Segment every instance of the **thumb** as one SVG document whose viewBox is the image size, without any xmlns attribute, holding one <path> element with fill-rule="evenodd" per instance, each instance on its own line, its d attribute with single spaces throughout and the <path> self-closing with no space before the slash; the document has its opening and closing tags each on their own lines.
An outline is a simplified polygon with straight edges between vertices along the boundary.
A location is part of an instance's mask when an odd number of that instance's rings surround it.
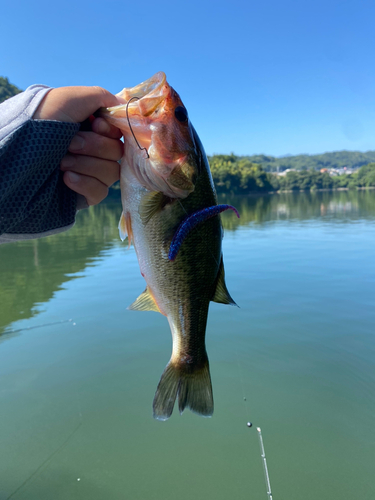
<svg viewBox="0 0 375 500">
<path fill-rule="evenodd" d="M 101 87 L 96 86 L 88 87 L 73 86 L 71 87 L 64 87 L 53 89 L 46 95 L 34 114 L 33 119 L 45 119 L 72 122 L 82 122 L 101 107 L 108 107 L 118 105 L 122 103 L 113 94 Z"/>
</svg>

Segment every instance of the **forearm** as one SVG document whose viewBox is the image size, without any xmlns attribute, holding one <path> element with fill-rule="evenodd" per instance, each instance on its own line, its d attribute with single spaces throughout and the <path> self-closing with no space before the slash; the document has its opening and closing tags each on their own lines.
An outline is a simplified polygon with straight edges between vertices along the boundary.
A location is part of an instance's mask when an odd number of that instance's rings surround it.
<svg viewBox="0 0 375 500">
<path fill-rule="evenodd" d="M 0 145 L 21 126 L 33 117 L 38 107 L 44 98 L 52 89 L 44 85 L 32 85 L 23 92 L 0 104 Z"/>
<path fill-rule="evenodd" d="M 69 228 L 74 222 L 77 206 L 77 194 L 68 188 L 62 180 L 62 173 L 59 168 L 61 160 L 66 153 L 72 138 L 79 129 L 79 124 L 42 120 L 33 120 L 29 119 L 0 143 L 0 236 L 0 242 L 9 241 L 13 239 L 27 239 L 57 232 Z"/>
</svg>

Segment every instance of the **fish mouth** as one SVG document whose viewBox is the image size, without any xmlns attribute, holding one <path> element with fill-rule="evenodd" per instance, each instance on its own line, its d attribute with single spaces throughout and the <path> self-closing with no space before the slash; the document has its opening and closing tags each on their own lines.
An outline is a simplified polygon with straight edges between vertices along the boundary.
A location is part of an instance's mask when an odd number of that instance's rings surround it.
<svg viewBox="0 0 375 500">
<path fill-rule="evenodd" d="M 131 88 L 124 88 L 121 92 L 117 94 L 118 97 L 123 98 L 127 101 L 133 97 L 137 97 L 140 99 L 149 94 L 157 94 L 160 89 L 166 82 L 166 76 L 164 72 L 158 72 L 147 80 Z"/>
<path fill-rule="evenodd" d="M 194 190 L 197 171 L 191 149 L 193 140 L 190 134 L 190 127 L 189 123 L 180 126 L 179 120 L 175 118 L 175 106 L 182 104 L 178 95 L 168 83 L 164 72 L 158 72 L 147 80 L 131 88 L 125 88 L 116 95 L 121 104 L 107 108 L 101 108 L 99 115 L 122 131 L 126 145 L 124 159 L 141 185 L 151 191 L 159 191 L 170 197 L 185 198 Z M 135 143 L 143 153 L 141 154 L 135 149 Z"/>
<path fill-rule="evenodd" d="M 117 118 L 125 117 L 126 111 L 132 116 L 140 115 L 146 117 L 153 113 L 160 104 L 166 97 L 170 89 L 169 85 L 166 81 L 166 77 L 165 73 L 160 71 L 147 80 L 131 88 L 125 88 L 115 96 L 120 100 L 124 102 L 124 104 L 107 108 L 104 112 Z"/>
</svg>

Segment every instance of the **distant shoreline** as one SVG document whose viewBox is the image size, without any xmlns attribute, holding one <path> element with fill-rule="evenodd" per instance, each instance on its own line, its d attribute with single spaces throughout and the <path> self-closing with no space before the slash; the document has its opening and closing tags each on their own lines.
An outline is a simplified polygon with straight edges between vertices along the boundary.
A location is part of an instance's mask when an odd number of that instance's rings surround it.
<svg viewBox="0 0 375 500">
<path fill-rule="evenodd" d="M 347 187 L 329 188 L 310 189 L 302 190 L 304 189 L 290 190 L 284 190 L 270 191 L 266 194 L 288 193 L 295 193 L 293 192 L 302 193 L 307 192 L 311 193 L 316 192 L 324 192 L 345 191 L 374 190 L 375 186 L 369 186 L 367 187 L 350 187 L 352 188 Z M 254 190 L 254 194 L 256 193 Z"/>
<path fill-rule="evenodd" d="M 359 187 L 351 188 L 345 187 L 333 188 L 329 188 L 298 190 L 279 190 L 263 192 L 255 191 L 251 191 L 247 193 L 235 193 L 230 191 L 226 192 L 219 192 L 218 195 L 225 196 L 244 196 L 257 197 L 267 195 L 272 195 L 288 193 L 305 193 L 326 192 L 349 191 L 375 190 L 375 186 L 370 186 L 366 187 Z M 110 188 L 109 193 L 106 199 L 108 201 L 115 201 L 121 199 L 121 192 L 119 188 Z"/>
</svg>

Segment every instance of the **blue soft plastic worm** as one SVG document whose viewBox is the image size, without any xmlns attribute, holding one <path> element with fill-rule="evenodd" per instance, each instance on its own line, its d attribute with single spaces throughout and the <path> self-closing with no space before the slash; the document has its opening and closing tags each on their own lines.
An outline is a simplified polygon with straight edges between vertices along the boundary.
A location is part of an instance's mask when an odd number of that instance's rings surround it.
<svg viewBox="0 0 375 500">
<path fill-rule="evenodd" d="M 236 208 L 230 205 L 223 204 L 205 208 L 194 213 L 189 216 L 181 223 L 176 232 L 172 240 L 168 256 L 168 259 L 172 261 L 176 258 L 178 252 L 183 242 L 192 229 L 200 223 L 205 221 L 212 217 L 213 217 L 229 209 L 233 210 L 239 219 L 240 216 Z"/>
</svg>

